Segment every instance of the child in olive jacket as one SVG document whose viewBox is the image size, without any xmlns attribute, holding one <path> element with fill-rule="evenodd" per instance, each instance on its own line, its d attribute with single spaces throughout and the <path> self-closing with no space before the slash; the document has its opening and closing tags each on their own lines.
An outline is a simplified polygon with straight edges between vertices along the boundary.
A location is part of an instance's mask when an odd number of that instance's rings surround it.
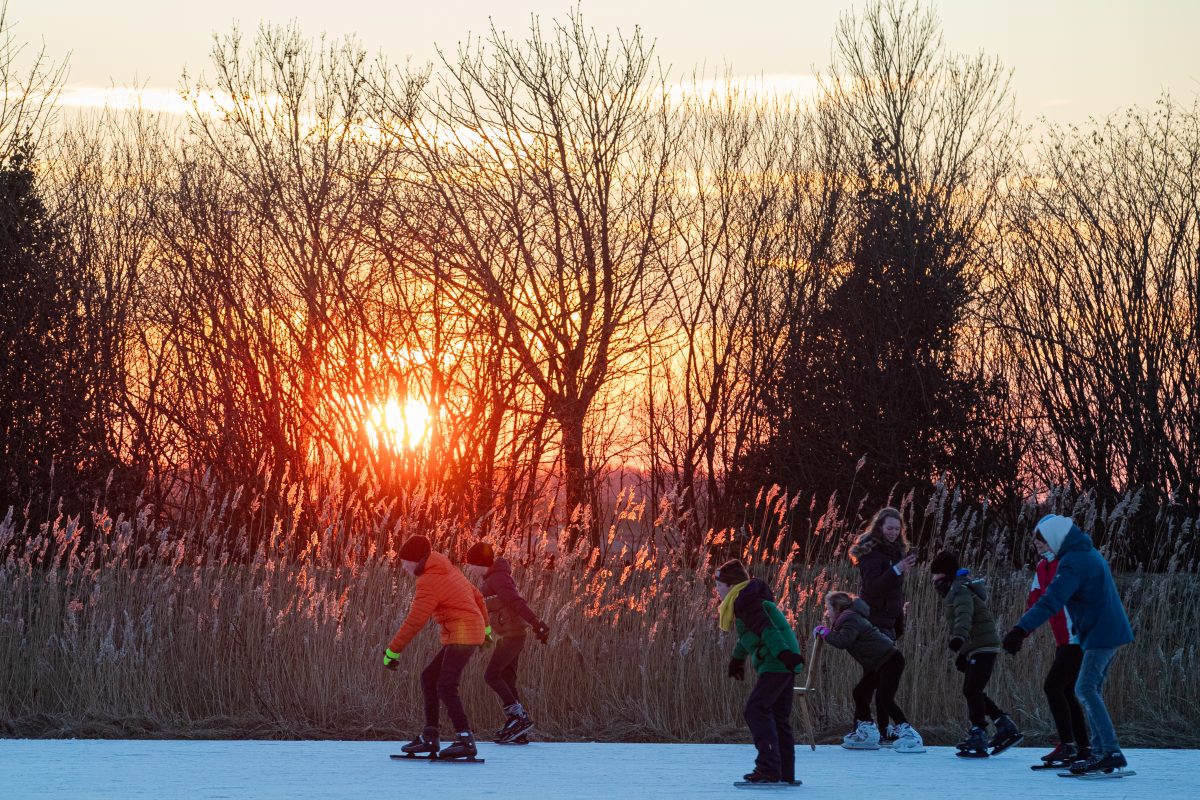
<svg viewBox="0 0 1200 800">
<path fill-rule="evenodd" d="M 904 657 L 894 645 L 892 639 L 869 621 L 870 608 L 862 599 L 846 592 L 832 591 L 826 595 L 826 624 L 817 626 L 813 634 L 835 648 L 846 650 L 864 669 L 863 676 L 853 690 L 857 728 L 843 743 L 843 747 L 854 750 L 880 750 L 880 733 L 871 716 L 871 701 L 874 696 L 878 718 L 895 720 L 894 751 L 904 753 L 925 753 L 922 737 L 908 722 L 907 718 L 894 699 L 906 665 Z"/>
<path fill-rule="evenodd" d="M 966 740 L 958 745 L 960 756 L 980 758 L 998 754 L 1022 741 L 1023 736 L 1009 716 L 995 704 L 986 692 L 1000 649 L 1001 641 L 995 618 L 987 605 L 986 585 L 982 579 L 972 579 L 969 570 L 960 568 L 957 553 L 944 551 L 934 558 L 930 565 L 931 576 L 936 590 L 943 596 L 951 634 L 947 647 L 958 655 L 954 666 L 964 674 L 963 694 L 966 699 L 971 727 Z M 992 719 L 997 729 L 990 742 L 986 735 L 988 716 Z"/>
<path fill-rule="evenodd" d="M 760 579 L 751 580 L 745 567 L 740 560 L 731 560 L 722 565 L 716 573 L 716 588 L 721 601 L 719 608 L 719 625 L 723 631 L 736 631 L 737 639 L 728 668 L 729 676 L 739 681 L 745 676 L 745 658 L 750 657 L 758 678 L 746 702 L 744 717 L 750 729 L 758 754 L 753 771 L 745 776 L 746 781 L 753 783 L 795 782 L 794 759 L 794 737 L 790 722 L 792 712 L 794 675 L 804 662 L 797 639 L 788 621 L 775 604 L 771 589 Z"/>
</svg>

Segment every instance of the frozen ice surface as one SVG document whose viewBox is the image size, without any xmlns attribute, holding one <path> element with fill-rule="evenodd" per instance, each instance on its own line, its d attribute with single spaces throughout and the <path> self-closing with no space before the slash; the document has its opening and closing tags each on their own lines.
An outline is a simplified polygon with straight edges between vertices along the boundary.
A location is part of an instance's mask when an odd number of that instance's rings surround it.
<svg viewBox="0 0 1200 800">
<path fill-rule="evenodd" d="M 435 764 L 392 761 L 387 755 L 399 752 L 400 742 L 270 741 L 0 740 L 0 800 L 185 800 L 196 799 L 303 800 L 320 798 L 448 800 L 452 798 L 516 798 L 520 800 L 548 800 L 552 798 L 705 798 L 760 797 L 764 793 L 735 789 L 732 784 L 753 767 L 754 749 L 749 745 L 538 743 L 522 747 L 479 746 L 487 764 Z M 797 773 L 804 786 L 767 794 L 835 800 L 862 798 L 964 798 L 1041 800 L 1045 798 L 1195 798 L 1200 750 L 1125 750 L 1135 777 L 1116 780 L 1084 782 L 1056 777 L 1055 771 L 1030 771 L 1046 748 L 1015 748 L 994 759 L 968 760 L 955 758 L 953 748 L 930 748 L 926 754 L 898 754 L 887 750 L 854 752 L 826 745 L 813 752 L 806 747 L 797 749 Z"/>
</svg>

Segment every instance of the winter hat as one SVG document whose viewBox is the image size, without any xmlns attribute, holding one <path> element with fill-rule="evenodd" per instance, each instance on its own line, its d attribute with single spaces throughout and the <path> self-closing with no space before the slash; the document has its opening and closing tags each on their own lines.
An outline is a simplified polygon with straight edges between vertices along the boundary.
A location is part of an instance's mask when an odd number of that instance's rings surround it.
<svg viewBox="0 0 1200 800">
<path fill-rule="evenodd" d="M 468 551 L 466 555 L 466 562 L 471 565 L 486 567 L 491 567 L 494 561 L 494 551 L 492 546 L 485 542 L 477 542 Z"/>
<path fill-rule="evenodd" d="M 1059 552 L 1063 542 L 1074 526 L 1073 520 L 1069 517 L 1052 514 L 1048 514 L 1041 519 L 1035 527 L 1036 533 L 1041 536 L 1055 553 Z"/>
<path fill-rule="evenodd" d="M 715 579 L 720 582 L 729 586 L 734 586 L 749 580 L 749 576 L 745 566 L 739 559 L 731 559 L 720 566 L 717 570 L 715 575 Z"/>
<path fill-rule="evenodd" d="M 958 554 L 949 550 L 938 553 L 930 563 L 930 574 L 943 574 L 950 577 L 954 577 L 960 568 Z"/>
<path fill-rule="evenodd" d="M 404 561 L 421 562 L 431 554 L 431 545 L 429 541 L 426 537 L 419 535 L 414 535 L 406 540 L 401 547 L 398 554 L 399 558 Z"/>
</svg>

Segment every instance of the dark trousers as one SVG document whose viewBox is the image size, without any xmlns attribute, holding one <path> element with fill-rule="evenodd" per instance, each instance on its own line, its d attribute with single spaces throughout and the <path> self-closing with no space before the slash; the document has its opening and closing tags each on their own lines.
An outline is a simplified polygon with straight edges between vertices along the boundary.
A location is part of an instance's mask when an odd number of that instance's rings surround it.
<svg viewBox="0 0 1200 800">
<path fill-rule="evenodd" d="M 498 695 L 503 706 L 507 707 L 519 701 L 516 680 L 516 675 L 519 658 L 526 642 L 526 637 L 521 636 L 503 637 L 498 639 L 484 674 L 485 681 Z"/>
<path fill-rule="evenodd" d="M 1077 644 L 1057 645 L 1054 660 L 1044 682 L 1044 689 L 1055 723 L 1060 743 L 1073 742 L 1082 747 L 1087 747 L 1089 740 L 1084 712 L 1075 692 L 1075 688 L 1083 658 L 1082 648 Z"/>
<path fill-rule="evenodd" d="M 438 728 L 439 722 L 439 701 L 444 704 L 456 732 L 471 730 L 459 693 L 459 688 L 463 669 L 479 646 L 452 644 L 442 647 L 421 673 L 421 685 L 423 689 L 425 722 L 426 727 Z"/>
<path fill-rule="evenodd" d="M 744 718 L 750 729 L 758 753 L 755 764 L 763 772 L 780 776 L 781 780 L 789 781 L 795 778 L 794 754 L 795 742 L 790 722 L 792 711 L 794 688 L 794 675 L 790 673 L 760 673 L 747 699 L 744 711 Z"/>
<path fill-rule="evenodd" d="M 964 679 L 962 692 L 967 702 L 970 722 L 974 726 L 986 728 L 988 716 L 995 720 L 1005 714 L 987 695 L 985 690 L 993 671 L 997 657 L 997 653 L 977 653 L 969 657 L 961 655 L 956 661 L 957 668 L 964 673 Z"/>
<path fill-rule="evenodd" d="M 877 715 L 877 723 L 880 727 L 881 733 L 885 732 L 889 720 L 898 725 L 907 722 L 907 718 L 894 700 L 906 663 L 900 651 L 894 651 L 884 664 L 874 670 L 865 671 L 863 676 L 853 690 L 856 720 L 871 720 L 871 701 L 873 696 Z"/>
</svg>

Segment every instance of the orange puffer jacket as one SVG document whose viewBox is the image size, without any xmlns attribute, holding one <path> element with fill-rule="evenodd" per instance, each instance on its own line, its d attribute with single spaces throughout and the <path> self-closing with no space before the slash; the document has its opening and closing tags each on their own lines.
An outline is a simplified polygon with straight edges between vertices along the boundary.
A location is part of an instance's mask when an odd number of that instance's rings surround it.
<svg viewBox="0 0 1200 800">
<path fill-rule="evenodd" d="M 389 649 L 396 653 L 401 652 L 432 617 L 440 626 L 440 640 L 443 645 L 455 644 L 480 645 L 484 642 L 484 630 L 488 622 L 488 610 L 480 592 L 444 555 L 435 552 L 429 555 L 416 581 L 416 590 L 410 612 L 390 643 Z"/>
</svg>

